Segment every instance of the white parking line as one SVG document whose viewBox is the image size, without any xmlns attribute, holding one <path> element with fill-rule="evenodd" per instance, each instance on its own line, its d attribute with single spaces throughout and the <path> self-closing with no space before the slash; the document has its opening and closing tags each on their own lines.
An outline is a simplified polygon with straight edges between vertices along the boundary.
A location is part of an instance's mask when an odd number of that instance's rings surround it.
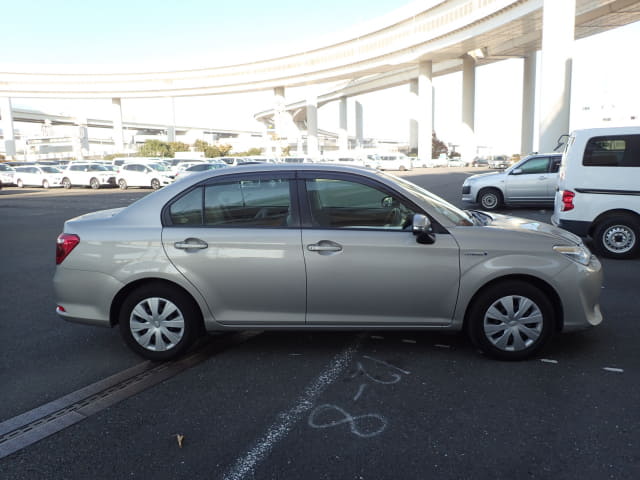
<svg viewBox="0 0 640 480">
<path fill-rule="evenodd" d="M 404 343 L 408 343 L 415 344 L 417 343 L 416 340 L 408 339 L 402 339 L 403 344 Z"/>
<path fill-rule="evenodd" d="M 544 358 L 539 361 L 546 363 L 558 364 L 558 362 L 557 360 L 547 359 Z"/>
<path fill-rule="evenodd" d="M 610 367 L 604 367 L 602 368 L 606 371 L 617 373 L 623 373 L 624 371 L 623 369 Z"/>
<path fill-rule="evenodd" d="M 352 361 L 353 356 L 363 341 L 364 335 L 359 335 L 353 344 L 335 356 L 324 371 L 308 386 L 292 408 L 285 412 L 276 415 L 277 421 L 269 427 L 267 431 L 252 449 L 236 461 L 233 466 L 224 476 L 224 480 L 239 480 L 253 474 L 256 467 L 269 453 L 277 442 L 281 440 L 290 432 L 293 427 L 307 412 L 311 410 L 317 397 L 343 373 Z"/>
</svg>

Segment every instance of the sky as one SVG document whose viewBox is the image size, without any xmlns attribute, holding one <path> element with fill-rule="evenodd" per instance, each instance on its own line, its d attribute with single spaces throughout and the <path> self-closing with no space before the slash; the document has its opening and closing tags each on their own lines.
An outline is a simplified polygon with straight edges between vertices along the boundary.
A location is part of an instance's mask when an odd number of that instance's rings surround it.
<svg viewBox="0 0 640 480">
<path fill-rule="evenodd" d="M 23 0 L 3 3 L 0 24 L 0 44 L 5 46 L 0 57 L 0 70 L 69 71 L 123 71 L 168 70 L 218 65 L 256 58 L 267 58 L 301 50 L 308 45 L 322 45 L 324 39 L 372 21 L 409 3 L 405 0 L 392 0 L 254 1 L 184 0 L 168 3 L 156 0 L 64 1 Z M 592 126 L 594 121 L 608 115 L 614 119 L 628 111 L 640 112 L 640 90 L 636 87 L 640 74 L 640 67 L 629 56 L 629 49 L 640 42 L 640 22 L 576 42 L 573 60 L 571 129 Z M 514 153 L 519 150 L 522 94 L 522 60 L 512 59 L 477 68 L 476 76 L 476 136 L 478 144 L 492 147 L 492 153 Z M 238 95 L 175 98 L 175 123 L 225 129 L 260 130 L 261 125 L 253 120 L 253 114 L 273 107 L 273 93 L 269 91 Z M 410 98 L 407 85 L 349 99 L 349 132 L 354 135 L 355 99 L 364 106 L 364 136 L 408 141 Z M 460 129 L 462 76 L 457 73 L 434 78 L 435 100 L 434 128 L 438 137 L 448 143 L 456 144 Z M 110 100 L 53 100 L 13 99 L 14 106 L 96 118 L 110 118 Z M 124 121 L 172 122 L 170 99 L 122 99 Z M 338 106 L 335 102 L 319 109 L 319 129 L 338 131 Z M 287 100 L 296 101 L 305 98 L 302 89 L 288 89 Z"/>
</svg>

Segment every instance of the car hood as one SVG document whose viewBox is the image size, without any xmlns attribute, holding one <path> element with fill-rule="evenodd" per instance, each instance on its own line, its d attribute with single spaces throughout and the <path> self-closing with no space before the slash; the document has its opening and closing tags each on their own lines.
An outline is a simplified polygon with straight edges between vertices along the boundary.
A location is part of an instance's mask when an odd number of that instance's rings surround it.
<svg viewBox="0 0 640 480">
<path fill-rule="evenodd" d="M 488 223 L 487 227 L 525 233 L 533 233 L 557 239 L 577 245 L 581 245 L 582 241 L 579 237 L 565 230 L 546 223 L 523 218 L 509 216 L 491 213 L 492 220 Z"/>
<path fill-rule="evenodd" d="M 466 178 L 465 183 L 472 181 L 489 181 L 505 176 L 504 172 L 486 172 L 488 173 L 476 174 Z"/>
</svg>

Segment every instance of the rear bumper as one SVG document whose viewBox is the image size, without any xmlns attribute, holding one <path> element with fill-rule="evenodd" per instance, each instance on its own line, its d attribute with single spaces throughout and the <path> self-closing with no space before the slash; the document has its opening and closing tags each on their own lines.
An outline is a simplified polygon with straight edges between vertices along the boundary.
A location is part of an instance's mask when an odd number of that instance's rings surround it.
<svg viewBox="0 0 640 480">
<path fill-rule="evenodd" d="M 555 215 L 550 219 L 553 225 L 564 229 L 579 236 L 583 237 L 587 237 L 589 234 L 589 230 L 591 226 L 591 222 L 587 221 L 569 220 L 558 219 Z"/>
</svg>

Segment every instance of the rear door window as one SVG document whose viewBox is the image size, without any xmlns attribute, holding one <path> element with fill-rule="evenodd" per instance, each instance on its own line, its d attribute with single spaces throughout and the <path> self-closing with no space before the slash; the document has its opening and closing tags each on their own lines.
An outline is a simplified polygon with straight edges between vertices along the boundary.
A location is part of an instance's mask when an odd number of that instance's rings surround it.
<svg viewBox="0 0 640 480">
<path fill-rule="evenodd" d="M 604 136 L 591 138 L 587 143 L 583 158 L 583 166 L 606 167 L 635 167 L 640 166 L 640 135 L 624 135 L 622 136 Z"/>
</svg>

